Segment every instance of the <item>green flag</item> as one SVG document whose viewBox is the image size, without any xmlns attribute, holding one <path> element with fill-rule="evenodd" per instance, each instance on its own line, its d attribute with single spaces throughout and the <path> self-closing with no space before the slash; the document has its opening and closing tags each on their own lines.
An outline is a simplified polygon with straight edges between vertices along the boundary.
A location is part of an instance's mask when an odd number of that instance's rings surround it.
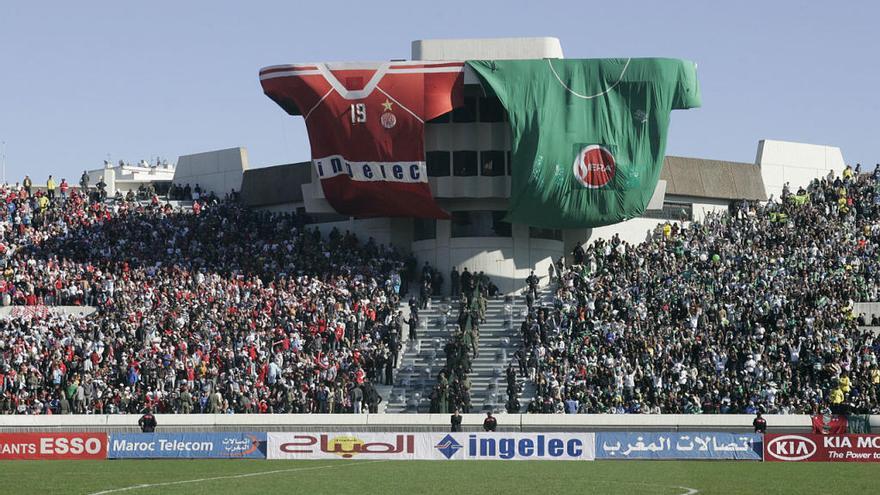
<svg viewBox="0 0 880 495">
<path fill-rule="evenodd" d="M 497 96 L 508 112 L 512 134 L 512 187 L 507 221 L 545 228 L 580 228 L 607 225 L 642 215 L 654 191 L 663 162 L 670 110 L 697 107 L 700 103 L 695 64 L 688 60 L 653 59 L 599 59 L 587 60 L 545 59 L 537 60 L 469 61 L 468 65 L 477 73 L 486 92 Z"/>
</svg>

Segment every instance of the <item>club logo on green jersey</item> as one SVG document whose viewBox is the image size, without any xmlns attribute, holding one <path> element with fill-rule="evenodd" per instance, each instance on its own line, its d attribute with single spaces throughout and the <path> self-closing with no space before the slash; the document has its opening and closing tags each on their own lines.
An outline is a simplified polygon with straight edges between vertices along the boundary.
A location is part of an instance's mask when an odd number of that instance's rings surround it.
<svg viewBox="0 0 880 495">
<path fill-rule="evenodd" d="M 614 176 L 616 167 L 614 158 L 611 152 L 606 148 L 600 145 L 589 145 L 582 148 L 576 157 L 573 164 L 573 173 L 575 177 L 584 187 L 591 188 L 599 188 L 604 186 L 610 182 Z"/>
</svg>

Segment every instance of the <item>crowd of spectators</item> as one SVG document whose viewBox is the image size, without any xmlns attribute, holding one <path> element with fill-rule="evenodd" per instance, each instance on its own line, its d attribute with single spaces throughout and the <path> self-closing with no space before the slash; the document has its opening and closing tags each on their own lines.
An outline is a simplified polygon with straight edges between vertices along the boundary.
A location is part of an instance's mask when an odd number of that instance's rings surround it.
<svg viewBox="0 0 880 495">
<path fill-rule="evenodd" d="M 176 208 L 158 201 L 104 201 L 104 197 L 72 189 L 52 198 L 41 192 L 30 193 L 22 187 L 1 187 L 4 209 L 0 214 L 0 296 L 4 305 L 38 308 L 0 318 L 0 414 L 137 413 L 148 407 L 159 413 L 302 413 L 375 412 L 382 398 L 374 387 L 398 356 L 400 327 L 398 307 L 404 258 L 389 247 L 335 231 L 323 238 L 317 230 L 305 227 L 296 215 L 252 211 L 233 202 L 197 201 L 190 207 Z M 58 305 L 97 307 L 91 316 L 55 310 Z"/>
<path fill-rule="evenodd" d="M 703 220 L 686 225 L 668 223 L 657 227 L 642 244 L 633 245 L 616 238 L 576 248 L 569 265 L 561 261 L 551 268 L 553 302 L 536 301 L 521 326 L 522 346 L 509 373 L 534 382 L 538 393 L 527 409 L 534 413 L 812 413 L 845 409 L 865 413 L 880 413 L 880 342 L 871 331 L 860 329 L 852 308 L 855 301 L 877 301 L 880 294 L 880 165 L 870 174 L 847 168 L 840 177 L 830 175 L 794 192 L 786 189 L 781 197 L 766 204 L 744 203 L 725 213 L 707 215 Z"/>
<path fill-rule="evenodd" d="M 32 190 L 29 177 L 20 186 L 0 187 L 0 303 L 29 309 L 0 318 L 0 414 L 137 413 L 147 408 L 164 413 L 323 413 L 376 411 L 381 398 L 373 383 L 391 382 L 401 348 L 399 298 L 416 269 L 414 261 L 385 246 L 334 231 L 323 237 L 295 215 L 261 212 L 203 195 L 185 208 L 129 195 L 111 201 L 87 187 L 52 186 L 52 193 Z M 880 413 L 880 343 L 870 331 L 860 329 L 853 303 L 880 299 L 880 167 L 870 174 L 848 169 L 840 177 L 830 176 L 766 204 L 743 203 L 727 213 L 711 213 L 697 223 L 659 225 L 642 244 L 632 245 L 616 237 L 576 248 L 568 265 L 561 260 L 551 268 L 552 302 L 542 301 L 530 276 L 528 295 L 529 314 L 521 326 L 523 344 L 508 371 L 508 409 L 517 409 L 518 378 L 534 381 L 537 393 L 527 410 L 546 413 L 808 413 L 845 408 L 864 413 Z M 433 411 L 469 410 L 469 360 L 475 355 L 490 285 L 469 273 L 450 274 L 451 292 L 460 293 L 458 329 L 446 346 L 447 361 L 431 397 Z M 423 267 L 421 292 L 428 297 L 443 286 L 437 271 Z M 97 309 L 89 316 L 52 309 L 61 306 L 89 306 Z M 409 332 L 415 333 L 419 303 L 414 301 Z"/>
</svg>

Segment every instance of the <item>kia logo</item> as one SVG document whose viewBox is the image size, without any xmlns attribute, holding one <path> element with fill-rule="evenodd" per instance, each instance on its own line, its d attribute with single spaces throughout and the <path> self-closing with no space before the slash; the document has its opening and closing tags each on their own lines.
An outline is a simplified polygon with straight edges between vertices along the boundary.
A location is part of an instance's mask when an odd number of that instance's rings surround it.
<svg viewBox="0 0 880 495">
<path fill-rule="evenodd" d="M 774 458 L 785 461 L 799 461 L 807 459 L 815 454 L 817 450 L 817 445 L 811 439 L 798 435 L 783 435 L 770 440 L 767 445 L 767 452 Z"/>
</svg>

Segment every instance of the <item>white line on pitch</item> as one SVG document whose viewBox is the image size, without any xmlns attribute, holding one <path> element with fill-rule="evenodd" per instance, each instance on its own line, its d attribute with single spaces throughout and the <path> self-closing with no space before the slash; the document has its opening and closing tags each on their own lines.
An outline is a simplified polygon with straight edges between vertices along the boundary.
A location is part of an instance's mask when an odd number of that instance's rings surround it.
<svg viewBox="0 0 880 495">
<path fill-rule="evenodd" d="M 168 482 L 149 484 L 142 484 L 90 493 L 89 495 L 104 495 L 108 494 L 154 487 L 160 487 L 203 482 L 208 481 L 243 478 L 274 474 L 334 468 L 346 467 L 378 462 L 384 462 L 384 460 L 374 460 L 372 461 L 361 461 L 354 463 L 345 463 L 337 461 L 333 464 L 311 467 L 286 469 L 248 473 L 215 477 Z"/>
</svg>

